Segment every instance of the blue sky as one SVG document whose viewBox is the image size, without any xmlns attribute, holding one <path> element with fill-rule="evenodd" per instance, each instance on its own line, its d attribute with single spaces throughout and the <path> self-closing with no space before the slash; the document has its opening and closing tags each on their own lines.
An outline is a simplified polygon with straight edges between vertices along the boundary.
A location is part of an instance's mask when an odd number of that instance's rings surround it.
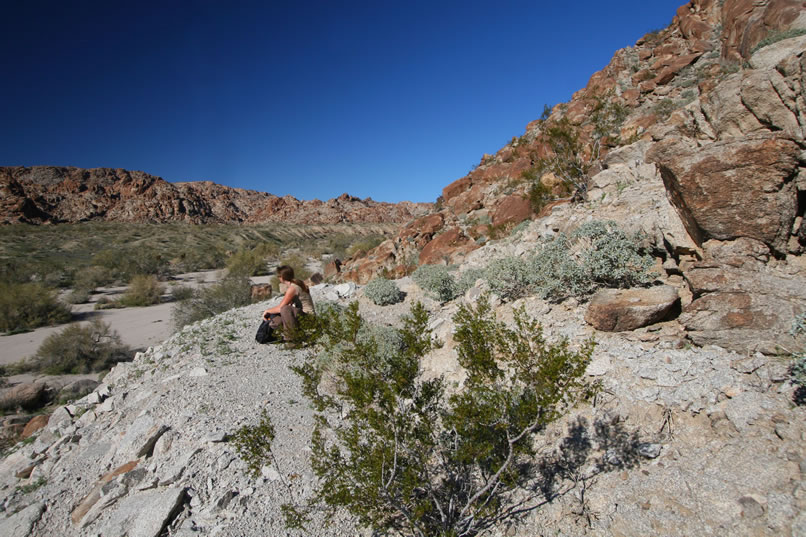
<svg viewBox="0 0 806 537">
<path fill-rule="evenodd" d="M 666 26 L 684 0 L 647 0 L 550 2 L 522 1 L 310 1 L 306 2 L 196 1 L 126 2 L 3 0 L 3 30 L 0 34 L 0 60 L 4 79 L 0 87 L 0 165 L 47 165 L 127 168 L 157 175 L 171 182 L 201 180 L 306 199 L 327 199 L 343 193 L 385 201 L 434 201 L 444 186 L 466 174 L 484 153 L 494 153 L 541 113 L 544 105 L 566 101 L 609 61 L 616 49 L 631 45 L 646 32 Z"/>
</svg>

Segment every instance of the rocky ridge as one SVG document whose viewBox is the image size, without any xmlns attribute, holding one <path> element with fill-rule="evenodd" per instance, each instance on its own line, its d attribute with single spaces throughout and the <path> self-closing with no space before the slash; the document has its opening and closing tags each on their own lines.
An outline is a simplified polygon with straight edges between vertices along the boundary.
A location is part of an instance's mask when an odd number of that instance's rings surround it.
<svg viewBox="0 0 806 537">
<path fill-rule="evenodd" d="M 376 202 L 369 198 L 363 200 L 346 194 L 327 201 L 314 200 L 306 201 L 289 196 L 279 197 L 267 193 L 228 187 L 207 181 L 172 183 L 143 172 L 104 168 L 85 169 L 70 167 L 36 166 L 32 167 L 0 167 L 0 223 L 22 222 L 32 224 L 74 222 L 93 220 L 160 223 L 171 222 L 206 223 L 254 223 L 277 222 L 304 224 L 370 223 L 402 223 L 427 212 L 432 204 L 407 202 L 395 203 Z"/>
</svg>

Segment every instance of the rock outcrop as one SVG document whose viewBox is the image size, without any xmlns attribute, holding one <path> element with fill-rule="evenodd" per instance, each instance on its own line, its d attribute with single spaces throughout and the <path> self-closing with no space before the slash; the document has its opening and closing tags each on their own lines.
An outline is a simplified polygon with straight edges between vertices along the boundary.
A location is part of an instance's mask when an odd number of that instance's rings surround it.
<svg viewBox="0 0 806 537">
<path fill-rule="evenodd" d="M 301 201 L 291 196 L 279 197 L 267 193 L 227 187 L 207 181 L 176 183 L 169 183 L 160 178 L 142 172 L 103 168 L 87 169 L 67 167 L 36 166 L 32 167 L 0 167 L 0 223 L 24 222 L 34 224 L 99 220 L 121 222 L 253 223 L 276 222 L 308 224 L 361 223 L 404 223 L 426 212 L 432 204 L 405 202 L 394 204 L 374 201 L 368 198 L 363 200 L 345 194 L 324 202 L 319 200 Z"/>
</svg>

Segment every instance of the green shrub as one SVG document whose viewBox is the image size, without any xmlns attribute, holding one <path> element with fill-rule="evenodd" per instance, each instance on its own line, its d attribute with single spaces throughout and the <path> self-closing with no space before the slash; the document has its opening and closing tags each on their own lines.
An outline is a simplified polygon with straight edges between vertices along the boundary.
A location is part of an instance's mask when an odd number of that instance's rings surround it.
<svg viewBox="0 0 806 537">
<path fill-rule="evenodd" d="M 385 239 L 385 237 L 378 235 L 374 235 L 369 237 L 363 237 L 352 243 L 346 251 L 347 257 L 354 257 L 362 255 L 381 244 Z"/>
<path fill-rule="evenodd" d="M 446 266 L 440 265 L 422 265 L 413 272 L 411 277 L 416 284 L 422 289 L 427 292 L 435 299 L 443 303 L 452 300 L 458 296 L 460 291 L 454 278 L 449 272 Z"/>
<path fill-rule="evenodd" d="M 195 290 L 192 296 L 175 304 L 173 311 L 174 328 L 178 329 L 184 326 L 213 316 L 233 308 L 251 304 L 251 282 L 247 277 L 240 275 L 226 276 L 221 282 L 208 287 Z"/>
<path fill-rule="evenodd" d="M 364 287 L 364 295 L 375 304 L 383 306 L 397 303 L 403 300 L 402 294 L 396 283 L 384 278 L 380 277 L 372 280 Z"/>
<path fill-rule="evenodd" d="M 264 254 L 258 249 L 243 249 L 238 251 L 227 260 L 226 267 L 229 273 L 247 276 L 263 275 L 268 274 L 266 259 Z"/>
<path fill-rule="evenodd" d="M 544 242 L 540 245 L 534 255 L 529 259 L 531 284 L 533 288 L 542 298 L 555 301 L 559 301 L 570 296 L 582 296 L 592 291 L 593 287 L 586 277 L 582 268 L 571 255 L 571 244 L 566 235 L 560 234 L 552 239 Z"/>
<path fill-rule="evenodd" d="M 163 291 L 163 287 L 159 283 L 156 277 L 152 275 L 138 275 L 133 277 L 127 290 L 119 301 L 120 305 L 126 307 L 142 307 L 160 303 Z"/>
<path fill-rule="evenodd" d="M 31 368 L 49 374 L 80 374 L 101 371 L 110 367 L 118 362 L 127 360 L 131 358 L 129 347 L 122 344 L 120 337 L 109 325 L 98 319 L 86 324 L 71 324 L 59 332 L 48 336 L 40 346 L 32 360 L 25 364 Z"/>
<path fill-rule="evenodd" d="M 285 265 L 289 266 L 294 270 L 295 278 L 302 280 L 308 279 L 313 274 L 306 268 L 307 259 L 298 254 L 294 253 L 286 256 L 280 260 L 279 265 Z"/>
<path fill-rule="evenodd" d="M 54 291 L 36 283 L 24 283 L 18 284 L 0 282 L 0 332 L 14 332 L 36 328 L 40 326 L 60 324 L 69 321 L 71 317 L 70 308 L 58 300 Z"/>
<path fill-rule="evenodd" d="M 85 288 L 76 288 L 64 297 L 65 301 L 70 304 L 83 304 L 89 301 L 91 291 Z"/>
<path fill-rule="evenodd" d="M 260 474 L 263 466 L 276 460 L 271 450 L 272 443 L 275 437 L 275 429 L 269 417 L 263 409 L 258 425 L 246 426 L 240 428 L 232 437 L 232 441 L 240 457 L 247 463 L 248 471 L 252 477 L 257 478 Z"/>
<path fill-rule="evenodd" d="M 171 301 L 179 301 L 187 299 L 193 297 L 193 288 L 187 286 L 181 285 L 176 285 L 170 289 Z"/>
<path fill-rule="evenodd" d="M 456 284 L 457 296 L 462 295 L 469 289 L 474 286 L 477 280 L 484 277 L 484 269 L 476 268 L 470 268 L 458 274 L 458 278 L 456 280 Z"/>
<path fill-rule="evenodd" d="M 161 277 L 169 275 L 171 271 L 169 259 L 165 257 L 155 248 L 139 245 L 134 247 L 105 249 L 92 258 L 93 265 L 105 268 L 117 278 L 126 281 L 137 275 L 156 275 Z"/>
<path fill-rule="evenodd" d="M 646 285 L 652 282 L 656 275 L 651 269 L 654 263 L 652 257 L 645 252 L 641 245 L 641 237 L 637 235 L 627 235 L 612 222 L 593 221 L 585 224 L 569 235 L 562 233 L 541 243 L 529 258 L 523 259 L 510 257 L 494 260 L 485 268 L 484 277 L 489 283 L 491 290 L 506 300 L 512 300 L 534 292 L 546 300 L 559 301 L 572 296 L 581 297 L 589 294 L 599 287 L 628 287 Z"/>
<path fill-rule="evenodd" d="M 286 504 L 283 511 L 297 524 L 313 509 L 324 508 L 329 515 L 344 508 L 376 534 L 431 536 L 476 535 L 486 529 L 516 520 L 522 510 L 540 506 L 541 489 L 533 486 L 541 467 L 536 458 L 536 441 L 546 426 L 593 392 L 583 377 L 593 351 L 592 341 L 573 352 L 565 341 L 547 343 L 537 322 L 518 309 L 513 328 L 496 321 L 489 304 L 482 300 L 476 309 L 462 305 L 455 317 L 458 360 L 468 374 L 462 391 L 447 396 L 442 379 L 423 380 L 419 362 L 434 346 L 425 309 L 417 303 L 398 332 L 400 345 L 389 347 L 387 356 L 382 359 L 377 336 L 359 337 L 363 323 L 356 307 L 333 319 L 329 334 L 342 336 L 319 343 L 339 354 L 340 367 L 330 373 L 335 375 L 339 393 L 325 397 L 316 390 L 323 373 L 312 354 L 297 371 L 303 378 L 304 392 L 317 408 L 344 415 L 342 420 L 328 420 L 320 413 L 312 437 L 312 465 L 319 482 L 312 500 L 306 504 Z"/>
</svg>

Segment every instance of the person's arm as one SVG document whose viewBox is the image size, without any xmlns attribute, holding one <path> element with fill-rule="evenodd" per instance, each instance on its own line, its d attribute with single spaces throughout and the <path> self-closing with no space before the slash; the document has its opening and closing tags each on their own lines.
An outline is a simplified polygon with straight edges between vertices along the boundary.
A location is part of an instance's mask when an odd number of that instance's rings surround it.
<svg viewBox="0 0 806 537">
<path fill-rule="evenodd" d="M 279 314 L 281 308 L 287 305 L 291 304 L 296 295 L 296 290 L 294 286 L 289 285 L 285 294 L 280 304 L 274 307 L 268 309 L 264 311 L 263 318 L 266 319 L 269 314 Z"/>
</svg>

